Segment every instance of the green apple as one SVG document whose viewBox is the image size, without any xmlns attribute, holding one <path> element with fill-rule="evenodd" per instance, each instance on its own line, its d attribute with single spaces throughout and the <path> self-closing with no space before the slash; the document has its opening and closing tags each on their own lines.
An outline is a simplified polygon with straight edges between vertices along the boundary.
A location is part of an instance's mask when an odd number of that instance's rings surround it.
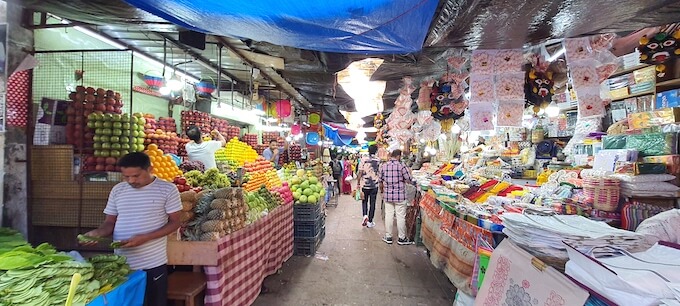
<svg viewBox="0 0 680 306">
<path fill-rule="evenodd" d="M 110 136 L 106 135 L 102 135 L 99 137 L 99 141 L 103 143 L 107 143 L 110 142 Z"/>
<path fill-rule="evenodd" d="M 120 141 L 120 137 L 118 136 L 111 136 L 110 138 L 110 142 L 115 143 L 119 143 Z"/>
<path fill-rule="evenodd" d="M 103 122 L 103 127 L 106 128 L 112 128 L 113 124 L 112 122 Z"/>
<path fill-rule="evenodd" d="M 111 145 L 111 149 L 116 150 L 120 150 L 121 148 L 121 144 L 119 143 L 112 143 Z"/>
</svg>

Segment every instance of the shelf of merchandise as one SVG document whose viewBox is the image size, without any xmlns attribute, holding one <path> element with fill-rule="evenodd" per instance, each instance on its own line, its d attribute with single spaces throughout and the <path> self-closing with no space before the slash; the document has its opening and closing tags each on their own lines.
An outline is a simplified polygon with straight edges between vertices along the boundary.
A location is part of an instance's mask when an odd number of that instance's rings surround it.
<svg viewBox="0 0 680 306">
<path fill-rule="evenodd" d="M 619 101 L 631 98 L 649 95 L 655 95 L 655 90 L 649 90 L 651 91 L 646 91 L 634 94 L 630 94 L 625 96 L 612 99 L 612 102 L 617 101 Z"/>
<path fill-rule="evenodd" d="M 612 78 L 627 74 L 628 73 L 630 73 L 640 69 L 646 68 L 650 66 L 652 66 L 648 64 L 643 64 L 636 66 L 627 68 L 622 70 L 617 71 L 608 78 Z"/>
</svg>

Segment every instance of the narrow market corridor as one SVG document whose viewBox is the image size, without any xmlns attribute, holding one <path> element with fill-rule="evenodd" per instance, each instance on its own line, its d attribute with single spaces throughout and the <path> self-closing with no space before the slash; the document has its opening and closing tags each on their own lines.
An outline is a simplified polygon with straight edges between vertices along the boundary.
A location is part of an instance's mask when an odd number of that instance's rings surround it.
<svg viewBox="0 0 680 306">
<path fill-rule="evenodd" d="M 260 295 L 253 305 L 270 305 L 452 305 L 455 294 L 455 289 L 443 272 L 435 269 L 428 260 L 425 248 L 413 245 L 401 246 L 397 244 L 388 245 L 380 239 L 384 233 L 384 223 L 381 217 L 380 198 L 378 201 L 374 228 L 361 227 L 361 203 L 354 201 L 349 195 L 342 195 L 337 207 L 329 207 L 326 222 L 326 235 L 315 256 L 308 257 L 294 256 L 284 264 L 281 273 L 267 277 L 264 283 L 270 292 Z"/>
</svg>

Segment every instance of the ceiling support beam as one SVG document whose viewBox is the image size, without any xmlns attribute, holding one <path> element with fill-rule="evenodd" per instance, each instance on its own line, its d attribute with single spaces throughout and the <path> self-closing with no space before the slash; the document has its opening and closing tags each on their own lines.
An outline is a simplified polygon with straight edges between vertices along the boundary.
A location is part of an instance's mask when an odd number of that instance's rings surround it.
<svg viewBox="0 0 680 306">
<path fill-rule="evenodd" d="M 220 73 L 225 77 L 227 81 L 235 83 L 238 81 L 238 78 L 228 72 L 224 69 L 203 56 L 197 52 L 191 50 L 191 48 L 176 40 L 168 35 L 161 33 L 153 32 L 158 36 L 166 40 L 176 47 L 181 49 L 185 52 L 190 56 L 197 60 L 198 63 L 207 68 L 214 71 L 216 73 Z"/>
<path fill-rule="evenodd" d="M 303 106 L 303 107 L 308 109 L 313 108 L 313 105 L 289 83 L 274 69 L 266 65 L 252 61 L 248 58 L 247 50 L 240 49 L 235 47 L 222 37 L 216 36 L 216 39 L 229 50 L 236 55 L 243 61 L 252 67 L 259 69 L 261 74 L 278 88 L 287 94 L 293 99 Z"/>
</svg>

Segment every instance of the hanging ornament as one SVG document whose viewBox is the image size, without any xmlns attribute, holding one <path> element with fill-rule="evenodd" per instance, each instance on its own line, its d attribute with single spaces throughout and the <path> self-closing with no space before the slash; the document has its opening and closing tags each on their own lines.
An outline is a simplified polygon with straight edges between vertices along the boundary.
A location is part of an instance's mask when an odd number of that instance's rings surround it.
<svg viewBox="0 0 680 306">
<path fill-rule="evenodd" d="M 383 127 L 385 119 L 382 113 L 379 113 L 375 115 L 374 120 L 374 126 L 376 129 L 380 129 Z"/>
</svg>

